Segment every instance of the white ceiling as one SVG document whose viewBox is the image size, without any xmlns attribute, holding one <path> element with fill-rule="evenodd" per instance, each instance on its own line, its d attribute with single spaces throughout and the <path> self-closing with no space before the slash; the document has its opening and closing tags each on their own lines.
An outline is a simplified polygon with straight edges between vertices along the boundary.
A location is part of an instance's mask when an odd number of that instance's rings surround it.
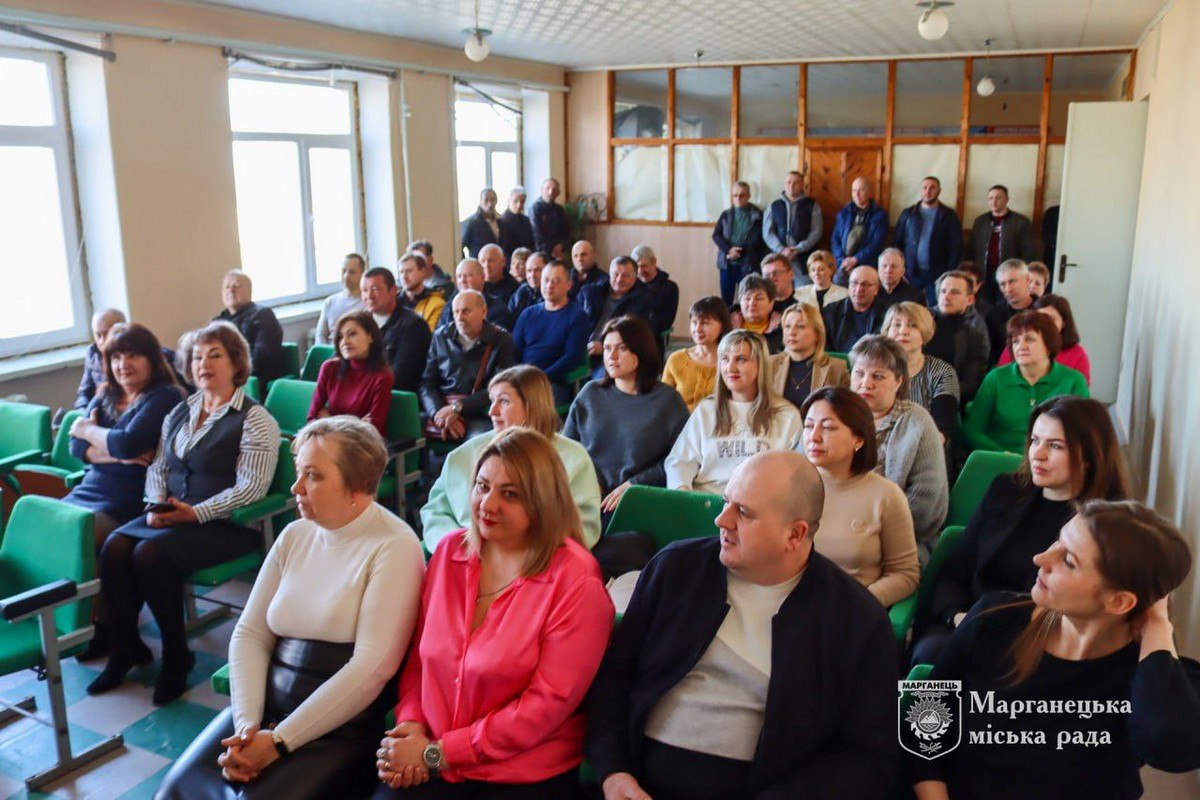
<svg viewBox="0 0 1200 800">
<path fill-rule="evenodd" d="M 700 49 L 705 62 L 740 62 L 838 57 L 933 54 L 982 50 L 984 38 L 992 38 L 998 50 L 1029 50 L 1132 45 L 1168 0 L 961 0 L 946 11 L 951 21 L 949 33 L 938 42 L 925 42 L 915 30 L 920 11 L 911 0 L 758 0 L 741 4 L 722 0 L 480 0 L 480 27 L 492 29 L 491 50 L 496 54 L 576 68 L 689 63 Z M 227 6 L 456 47 L 463 43 L 462 29 L 473 26 L 473 0 L 196 0 L 204 4 Z"/>
</svg>

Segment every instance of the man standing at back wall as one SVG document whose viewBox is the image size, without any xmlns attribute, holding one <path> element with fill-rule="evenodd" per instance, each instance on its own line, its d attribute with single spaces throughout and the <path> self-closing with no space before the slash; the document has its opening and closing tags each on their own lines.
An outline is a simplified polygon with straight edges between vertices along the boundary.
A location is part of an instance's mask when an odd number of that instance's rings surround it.
<svg viewBox="0 0 1200 800">
<path fill-rule="evenodd" d="M 773 201 L 763 219 L 763 238 L 770 251 L 781 253 L 791 261 L 793 270 L 793 281 L 796 286 L 810 284 L 811 280 L 807 274 L 807 257 L 820 240 L 823 230 L 823 221 L 820 206 L 803 192 L 803 177 L 800 172 L 792 171 L 786 175 L 784 189 L 781 197 Z"/>
<path fill-rule="evenodd" d="M 1030 219 L 1008 207 L 1009 195 L 1007 187 L 998 184 L 991 187 L 988 192 L 988 211 L 978 216 L 974 221 L 967 250 L 968 258 L 972 259 L 983 274 L 985 299 L 994 304 L 998 303 L 1001 296 L 995 276 L 999 265 L 1010 258 L 1030 262 L 1036 260 L 1037 256 Z"/>
<path fill-rule="evenodd" d="M 541 195 L 531 206 L 529 215 L 532 225 L 536 245 L 535 249 L 546 253 L 553 259 L 565 259 L 570 241 L 570 232 L 564 208 L 555 202 L 560 192 L 559 182 L 553 176 L 544 181 L 541 188 Z"/>
<path fill-rule="evenodd" d="M 936 300 L 936 280 L 944 273 L 957 268 L 961 258 L 963 242 L 961 224 L 955 211 L 940 202 L 941 183 L 937 177 L 928 176 L 922 180 L 920 201 L 901 212 L 893 236 L 893 246 L 904 253 L 909 281 L 926 292 L 926 304 L 932 306 Z"/>
</svg>

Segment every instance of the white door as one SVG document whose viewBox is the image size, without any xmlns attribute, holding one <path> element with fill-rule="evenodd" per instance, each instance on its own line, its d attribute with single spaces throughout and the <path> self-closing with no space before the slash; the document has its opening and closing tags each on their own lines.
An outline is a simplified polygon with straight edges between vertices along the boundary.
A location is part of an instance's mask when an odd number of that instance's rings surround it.
<svg viewBox="0 0 1200 800">
<path fill-rule="evenodd" d="M 1059 226 L 1057 236 L 1058 263 L 1050 267 L 1055 270 L 1054 291 L 1069 298 L 1081 340 L 1091 359 L 1091 396 L 1106 403 L 1115 403 L 1126 316 L 1147 117 L 1146 102 L 1086 102 L 1070 104 L 1066 141 Z"/>
</svg>

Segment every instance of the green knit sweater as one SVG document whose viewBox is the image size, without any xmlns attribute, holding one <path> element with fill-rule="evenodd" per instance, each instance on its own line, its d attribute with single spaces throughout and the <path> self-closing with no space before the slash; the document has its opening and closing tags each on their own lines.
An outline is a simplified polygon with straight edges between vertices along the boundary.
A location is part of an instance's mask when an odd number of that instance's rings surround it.
<svg viewBox="0 0 1200 800">
<path fill-rule="evenodd" d="M 1030 385 L 1021 374 L 1017 364 L 1013 363 L 992 370 L 984 377 L 974 401 L 968 406 L 961 430 L 966 442 L 972 449 L 1021 453 L 1024 448 L 1030 413 L 1039 403 L 1056 396 L 1069 395 L 1087 398 L 1089 394 L 1087 383 L 1083 375 L 1074 369 L 1052 362 L 1049 372 L 1035 384 Z"/>
</svg>

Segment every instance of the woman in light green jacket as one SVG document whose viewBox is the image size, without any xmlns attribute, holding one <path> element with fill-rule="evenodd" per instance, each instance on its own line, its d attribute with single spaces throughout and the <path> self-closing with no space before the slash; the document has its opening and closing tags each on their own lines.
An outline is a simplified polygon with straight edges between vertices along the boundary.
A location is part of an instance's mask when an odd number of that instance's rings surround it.
<svg viewBox="0 0 1200 800">
<path fill-rule="evenodd" d="M 421 512 L 423 544 L 430 554 L 445 535 L 470 524 L 470 506 L 471 482 L 477 456 L 499 432 L 514 426 L 530 427 L 547 437 L 554 445 L 565 467 L 573 497 L 578 507 L 583 526 L 584 544 L 591 549 L 600 538 L 600 486 L 591 457 L 580 444 L 559 434 L 560 421 L 554 403 L 549 380 L 541 370 L 525 364 L 500 371 L 489 383 L 490 410 L 493 430 L 469 439 L 449 454 Z"/>
</svg>

